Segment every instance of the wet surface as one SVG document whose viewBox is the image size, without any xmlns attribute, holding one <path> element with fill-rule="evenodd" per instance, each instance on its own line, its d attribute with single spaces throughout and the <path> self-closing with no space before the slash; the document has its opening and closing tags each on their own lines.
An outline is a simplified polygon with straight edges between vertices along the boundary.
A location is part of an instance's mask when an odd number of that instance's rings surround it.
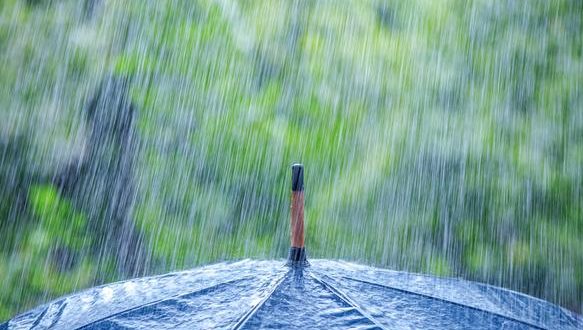
<svg viewBox="0 0 583 330">
<path fill-rule="evenodd" d="M 322 260 L 310 260 L 311 266 L 303 269 L 294 269 L 285 266 L 283 261 L 264 261 L 244 260 L 238 262 L 217 264 L 186 271 L 110 284 L 68 296 L 18 316 L 0 327 L 6 329 L 52 328 L 57 329 L 134 329 L 139 328 L 208 329 L 212 328 L 233 329 L 317 328 L 322 329 L 338 328 L 379 329 L 465 329 L 470 328 L 493 329 L 580 329 L 583 325 L 581 317 L 550 303 L 512 291 L 458 279 L 440 278 L 373 268 L 350 263 Z"/>
</svg>

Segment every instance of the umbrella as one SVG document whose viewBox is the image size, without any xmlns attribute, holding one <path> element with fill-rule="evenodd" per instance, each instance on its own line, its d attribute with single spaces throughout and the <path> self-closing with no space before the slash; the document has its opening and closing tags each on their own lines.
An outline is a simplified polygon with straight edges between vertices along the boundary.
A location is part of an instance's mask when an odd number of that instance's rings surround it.
<svg viewBox="0 0 583 330">
<path fill-rule="evenodd" d="M 18 316 L 1 326 L 0 330 L 7 329 L 49 328 L 62 329 L 130 329 L 137 328 L 160 329 L 207 329 L 306 328 L 420 329 L 582 329 L 583 323 L 581 317 L 548 302 L 506 289 L 459 279 L 445 278 L 381 269 L 340 261 L 306 259 L 303 228 L 303 166 L 293 165 L 292 174 L 291 249 L 287 260 L 249 260 L 211 265 L 191 270 L 115 283 L 93 288 L 57 300 Z"/>
<path fill-rule="evenodd" d="M 311 260 L 308 268 L 286 266 L 283 261 L 244 260 L 239 262 L 215 264 L 192 270 L 120 282 L 90 289 L 55 301 L 14 318 L 0 329 L 56 328 L 69 329 L 120 329 L 137 328 L 160 329 L 210 329 L 217 328 L 240 329 L 271 328 L 343 328 L 390 329 L 400 328 L 437 329 L 473 328 L 478 329 L 581 329 L 583 325 L 580 317 L 548 302 L 508 290 L 464 280 L 435 277 L 380 269 L 339 261 Z"/>
</svg>

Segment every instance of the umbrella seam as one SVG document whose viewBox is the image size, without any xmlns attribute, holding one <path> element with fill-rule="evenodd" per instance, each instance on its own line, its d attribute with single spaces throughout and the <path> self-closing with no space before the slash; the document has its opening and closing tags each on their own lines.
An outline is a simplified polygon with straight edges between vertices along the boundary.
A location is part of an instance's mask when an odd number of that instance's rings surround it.
<svg viewBox="0 0 583 330">
<path fill-rule="evenodd" d="M 275 285 L 271 291 L 258 303 L 242 317 L 239 320 L 231 329 L 234 330 L 241 329 L 258 311 L 265 303 L 266 301 L 270 299 L 273 294 L 281 285 L 290 272 L 288 271 L 282 276 L 277 281 Z"/>
<path fill-rule="evenodd" d="M 473 306 L 463 304 L 453 301 L 429 295 L 417 292 L 376 283 L 364 280 L 341 276 L 343 278 L 349 280 L 383 288 L 390 289 L 404 293 L 420 296 L 426 298 L 443 302 L 478 311 L 497 316 L 529 326 L 538 329 L 544 330 L 548 330 L 548 328 L 543 326 L 538 325 L 506 315 L 492 311 Z"/>
<path fill-rule="evenodd" d="M 331 286 L 330 284 L 319 278 L 312 273 L 308 274 L 317 282 L 323 286 L 326 289 L 339 298 L 345 303 L 354 308 L 357 312 L 370 321 L 376 326 L 382 329 L 388 329 L 384 326 L 371 315 L 363 310 L 355 303 L 343 292 Z"/>
</svg>

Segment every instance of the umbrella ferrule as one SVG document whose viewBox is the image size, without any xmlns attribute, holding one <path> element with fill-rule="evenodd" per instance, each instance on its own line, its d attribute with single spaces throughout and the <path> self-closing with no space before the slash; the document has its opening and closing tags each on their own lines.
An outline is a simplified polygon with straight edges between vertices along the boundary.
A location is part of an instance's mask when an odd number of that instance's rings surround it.
<svg viewBox="0 0 583 330">
<path fill-rule="evenodd" d="M 297 163 L 292 165 L 292 192 L 302 192 L 304 189 L 304 172 L 303 165 L 301 164 L 297 164 Z"/>
</svg>

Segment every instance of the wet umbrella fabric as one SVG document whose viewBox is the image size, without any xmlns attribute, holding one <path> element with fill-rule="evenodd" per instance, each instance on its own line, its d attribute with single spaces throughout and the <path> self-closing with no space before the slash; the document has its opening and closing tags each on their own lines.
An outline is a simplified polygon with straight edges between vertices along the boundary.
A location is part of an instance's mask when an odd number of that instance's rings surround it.
<svg viewBox="0 0 583 330">
<path fill-rule="evenodd" d="M 311 266 L 307 268 L 287 268 L 282 261 L 263 261 L 245 260 L 240 262 L 216 264 L 192 270 L 110 284 L 94 288 L 60 299 L 21 315 L 0 326 L 0 329 L 52 328 L 59 329 L 128 329 L 137 328 L 160 329 L 207 329 L 304 328 L 415 329 L 582 329 L 583 323 L 581 317 L 545 301 L 504 289 L 462 280 L 442 278 L 373 268 L 349 263 L 324 260 L 310 260 Z"/>
</svg>

